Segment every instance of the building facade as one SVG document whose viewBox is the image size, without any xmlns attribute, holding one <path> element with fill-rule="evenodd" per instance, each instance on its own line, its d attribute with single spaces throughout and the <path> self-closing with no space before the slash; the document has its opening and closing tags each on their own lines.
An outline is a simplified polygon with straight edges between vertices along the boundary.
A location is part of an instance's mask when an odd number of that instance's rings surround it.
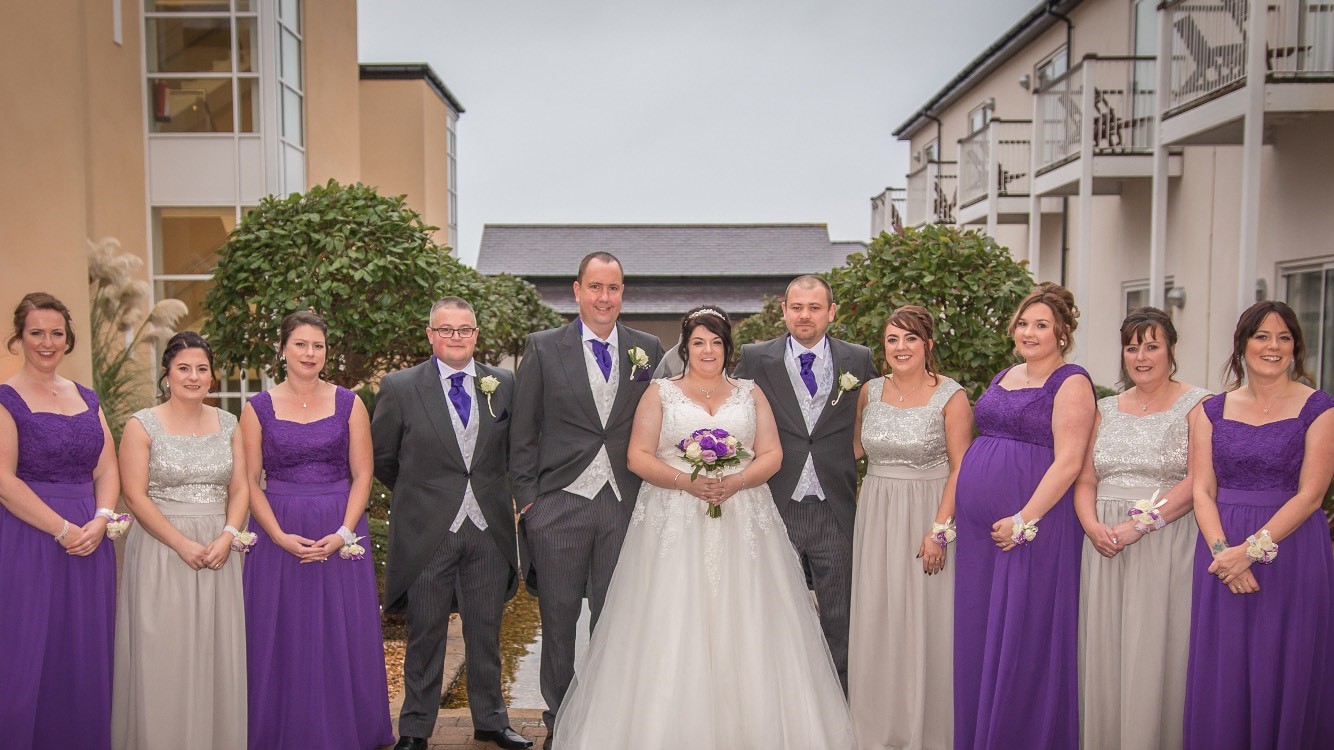
<svg viewBox="0 0 1334 750">
<path fill-rule="evenodd" d="M 984 230 L 1029 263 L 1036 279 L 1061 281 L 1072 289 L 1082 312 L 1075 356 L 1102 385 L 1116 382 L 1119 365 L 1118 323 L 1130 308 L 1152 303 L 1169 311 L 1180 333 L 1179 378 L 1218 390 L 1237 315 L 1258 298 L 1284 299 L 1299 313 L 1308 343 L 1307 367 L 1326 391 L 1334 389 L 1334 214 L 1325 208 L 1334 202 L 1334 45 L 1334 6 L 1305 0 L 1279 0 L 1263 5 L 1247 0 L 1059 0 L 1039 4 L 902 123 L 894 135 L 910 143 L 911 158 L 903 201 L 904 224 L 953 223 Z M 873 229 L 886 228 L 873 212 Z"/>
<path fill-rule="evenodd" d="M 331 179 L 375 185 L 385 194 L 402 194 L 436 231 L 437 242 L 453 245 L 457 224 L 456 125 L 464 109 L 427 65 L 360 65 L 357 60 L 356 0 L 76 0 L 62 3 L 12 3 L 0 12 L 0 100 L 0 160 L 5 176 L 0 192 L 0 305 L 13 305 L 27 291 L 46 290 L 65 300 L 75 315 L 76 334 L 88 331 L 88 288 L 85 238 L 117 237 L 123 249 L 140 257 L 154 299 L 179 298 L 191 308 L 183 327 L 198 328 L 218 251 L 243 214 L 267 195 L 298 192 Z M 264 386 L 254 369 L 224 374 L 222 400 L 231 408 Z M 69 376 L 88 383 L 90 360 L 86 336 L 64 369 Z M 21 359 L 0 353 L 0 378 L 15 370 Z"/>
</svg>

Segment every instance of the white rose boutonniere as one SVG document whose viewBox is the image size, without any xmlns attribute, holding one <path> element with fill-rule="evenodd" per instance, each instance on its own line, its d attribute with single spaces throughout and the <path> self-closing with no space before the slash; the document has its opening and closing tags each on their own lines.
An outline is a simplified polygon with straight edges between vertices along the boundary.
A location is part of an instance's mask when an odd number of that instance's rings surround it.
<svg viewBox="0 0 1334 750">
<path fill-rule="evenodd" d="M 836 406 L 844 393 L 852 391 L 858 388 L 862 383 L 856 376 L 849 372 L 844 372 L 840 374 L 837 383 L 837 392 L 831 406 Z"/>
<path fill-rule="evenodd" d="M 499 386 L 499 380 L 495 377 L 490 375 L 486 375 L 477 380 L 478 389 L 486 396 L 488 410 L 493 418 L 497 417 L 492 409 L 491 398 Z"/>
<path fill-rule="evenodd" d="M 647 369 L 649 362 L 649 358 L 646 352 L 641 348 L 637 346 L 631 348 L 627 351 L 627 355 L 631 364 L 629 379 L 634 380 L 637 372 L 641 369 Z"/>
</svg>

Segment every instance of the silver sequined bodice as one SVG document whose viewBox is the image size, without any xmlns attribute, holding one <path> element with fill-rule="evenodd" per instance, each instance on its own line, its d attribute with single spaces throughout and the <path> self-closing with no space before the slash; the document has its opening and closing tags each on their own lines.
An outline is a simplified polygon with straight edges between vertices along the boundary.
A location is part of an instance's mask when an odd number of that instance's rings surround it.
<svg viewBox="0 0 1334 750">
<path fill-rule="evenodd" d="M 953 394 L 962 389 L 958 383 L 942 375 L 935 392 L 925 405 L 908 408 L 897 408 L 881 401 L 886 379 L 878 378 L 867 383 L 868 401 L 862 416 L 861 441 L 869 463 L 874 465 L 903 467 L 922 470 L 936 468 L 948 463 L 944 426 L 943 407 Z"/>
<path fill-rule="evenodd" d="M 1155 487 L 1168 488 L 1183 480 L 1187 471 L 1188 433 L 1187 413 L 1210 392 L 1200 388 L 1194 388 L 1181 395 L 1170 408 L 1162 412 L 1140 416 L 1124 413 L 1118 407 L 1116 395 L 1102 399 L 1096 404 L 1102 420 L 1096 436 L 1093 451 L 1094 466 L 1099 482 L 1124 487 Z"/>
<path fill-rule="evenodd" d="M 134 415 L 140 422 L 151 439 L 149 467 L 148 496 L 153 502 L 210 503 L 225 501 L 233 470 L 231 442 L 237 421 L 235 416 L 225 411 L 218 410 L 220 428 L 217 432 L 197 437 L 167 434 L 151 409 L 142 409 Z"/>
</svg>

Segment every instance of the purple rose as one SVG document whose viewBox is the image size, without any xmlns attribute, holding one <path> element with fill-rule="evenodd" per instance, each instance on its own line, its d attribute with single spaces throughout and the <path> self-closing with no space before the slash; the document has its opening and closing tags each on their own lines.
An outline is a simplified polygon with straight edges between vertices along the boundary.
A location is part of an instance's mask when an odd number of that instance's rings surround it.
<svg viewBox="0 0 1334 750">
<path fill-rule="evenodd" d="M 694 431 L 691 435 L 692 438 L 698 438 L 703 435 L 710 432 L 709 430 L 705 429 L 701 429 Z"/>
<path fill-rule="evenodd" d="M 714 451 L 718 458 L 726 458 L 729 454 L 729 448 L 724 442 L 719 441 L 715 444 Z"/>
<path fill-rule="evenodd" d="M 717 454 L 712 450 L 703 450 L 700 457 L 703 462 L 708 465 L 714 464 L 717 459 Z"/>
<path fill-rule="evenodd" d="M 684 451 L 686 449 L 687 439 L 682 439 L 677 445 L 678 450 Z"/>
<path fill-rule="evenodd" d="M 714 450 L 717 442 L 712 435 L 706 434 L 700 438 L 699 442 L 700 446 L 703 450 L 710 451 Z"/>
<path fill-rule="evenodd" d="M 712 429 L 711 433 L 713 437 L 720 440 L 729 437 L 730 433 L 725 430 L 721 429 Z"/>
</svg>

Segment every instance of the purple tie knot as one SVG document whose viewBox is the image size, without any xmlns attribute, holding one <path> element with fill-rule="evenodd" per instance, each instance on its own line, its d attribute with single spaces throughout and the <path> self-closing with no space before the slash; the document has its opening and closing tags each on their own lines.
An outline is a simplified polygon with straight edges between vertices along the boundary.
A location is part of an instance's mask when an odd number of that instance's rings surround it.
<svg viewBox="0 0 1334 750">
<path fill-rule="evenodd" d="M 816 354 L 809 352 L 804 352 L 798 356 L 800 364 L 800 376 L 808 391 L 811 397 L 815 396 L 818 389 L 817 382 L 812 367 Z"/>
<path fill-rule="evenodd" d="M 595 359 L 606 381 L 610 380 L 612 365 L 612 360 L 609 351 L 609 343 L 596 339 L 589 339 L 592 346 Z"/>
<path fill-rule="evenodd" d="M 464 427 L 468 426 L 471 408 L 471 399 L 463 385 L 466 372 L 455 372 L 449 376 L 451 384 L 448 394 L 449 400 L 453 405 Z"/>
</svg>

